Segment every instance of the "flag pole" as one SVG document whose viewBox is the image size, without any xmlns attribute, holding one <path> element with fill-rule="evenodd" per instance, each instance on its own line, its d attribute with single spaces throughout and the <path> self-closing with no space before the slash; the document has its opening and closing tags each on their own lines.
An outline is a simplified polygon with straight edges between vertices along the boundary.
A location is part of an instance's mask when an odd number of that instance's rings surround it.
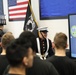
<svg viewBox="0 0 76 75">
<path fill-rule="evenodd" d="M 35 17 L 34 13 L 32 9 L 32 7 L 30 3 L 31 0 L 29 0 L 29 5 L 33 18 L 37 26 L 38 26 L 38 24 Z"/>
<path fill-rule="evenodd" d="M 33 18 L 37 26 L 38 26 L 38 24 L 34 15 L 34 13 L 32 9 L 32 5 L 31 7 L 30 2 L 32 0 L 29 0 L 29 5 Z M 38 36 L 40 36 L 40 32 L 38 30 Z"/>
</svg>

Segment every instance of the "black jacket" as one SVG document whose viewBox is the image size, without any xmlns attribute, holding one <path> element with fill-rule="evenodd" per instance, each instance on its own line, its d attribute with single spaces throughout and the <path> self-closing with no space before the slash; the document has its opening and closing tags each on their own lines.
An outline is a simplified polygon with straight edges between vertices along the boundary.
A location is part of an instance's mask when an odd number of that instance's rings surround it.
<svg viewBox="0 0 76 75">
<path fill-rule="evenodd" d="M 3 75 L 4 71 L 8 65 L 9 64 L 7 59 L 6 56 L 7 55 L 0 55 L 0 75 Z"/>
<path fill-rule="evenodd" d="M 43 60 L 42 60 L 38 57 L 36 56 L 34 59 L 33 67 L 28 69 L 27 71 L 27 75 L 60 75 L 58 73 L 52 64 Z"/>
<path fill-rule="evenodd" d="M 76 63 L 72 60 L 66 56 L 53 56 L 47 59 L 47 61 L 48 61 L 54 65 L 54 66 L 57 70 L 60 75 L 76 75 Z"/>
</svg>

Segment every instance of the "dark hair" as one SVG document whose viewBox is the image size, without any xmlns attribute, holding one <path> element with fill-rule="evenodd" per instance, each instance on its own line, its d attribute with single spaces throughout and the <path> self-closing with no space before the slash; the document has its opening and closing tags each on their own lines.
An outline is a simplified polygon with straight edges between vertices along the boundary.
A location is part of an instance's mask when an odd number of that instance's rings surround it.
<svg viewBox="0 0 76 75">
<path fill-rule="evenodd" d="M 36 49 L 36 45 L 37 47 L 36 42 L 36 37 L 33 33 L 28 31 L 24 31 L 24 33 L 23 31 L 19 37 L 22 42 L 23 39 L 23 41 L 27 39 L 32 43 L 32 48 L 34 52 Z"/>
<path fill-rule="evenodd" d="M 60 32 L 61 33 L 57 33 L 54 38 L 54 42 L 57 49 L 61 48 L 64 49 L 66 48 L 67 42 L 67 37 L 64 33 Z"/>
<path fill-rule="evenodd" d="M 3 30 L 1 28 L 0 31 L 0 41 L 1 43 L 1 39 L 4 34 Z"/>
<path fill-rule="evenodd" d="M 6 52 L 6 56 L 8 60 L 10 65 L 13 66 L 17 66 L 21 64 L 24 57 L 27 56 L 28 58 L 28 48 L 32 47 L 31 46 L 31 42 L 30 44 L 29 40 L 26 39 L 25 41 L 25 45 L 22 41 L 21 43 L 19 39 L 17 39 L 12 42 L 11 43 L 8 47 L 7 45 Z"/>
<path fill-rule="evenodd" d="M 3 30 L 1 28 L 0 30 L 0 36 L 1 38 L 4 34 Z"/>
</svg>

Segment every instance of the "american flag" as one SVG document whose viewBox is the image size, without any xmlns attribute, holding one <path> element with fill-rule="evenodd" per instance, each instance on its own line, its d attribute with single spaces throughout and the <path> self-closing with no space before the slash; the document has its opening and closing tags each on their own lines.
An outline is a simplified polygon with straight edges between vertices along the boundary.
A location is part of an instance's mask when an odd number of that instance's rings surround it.
<svg viewBox="0 0 76 75">
<path fill-rule="evenodd" d="M 17 20 L 21 21 L 19 20 L 25 20 L 26 15 L 27 11 L 28 4 L 29 0 L 8 0 L 8 5 L 9 17 L 9 21 L 19 21 Z"/>
</svg>

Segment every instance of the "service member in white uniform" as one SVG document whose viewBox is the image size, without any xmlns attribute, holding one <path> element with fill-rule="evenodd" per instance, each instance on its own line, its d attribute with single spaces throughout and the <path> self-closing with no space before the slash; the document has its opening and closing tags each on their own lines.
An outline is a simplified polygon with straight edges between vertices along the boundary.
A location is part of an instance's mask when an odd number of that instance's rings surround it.
<svg viewBox="0 0 76 75">
<path fill-rule="evenodd" d="M 52 56 L 54 53 L 52 49 L 52 45 L 51 40 L 47 38 L 47 31 L 48 33 L 47 27 L 41 27 L 36 30 L 38 30 L 40 35 L 39 36 L 37 39 L 37 51 L 36 52 L 38 53 L 36 53 L 40 58 L 44 60 L 45 59 L 48 57 Z"/>
</svg>

